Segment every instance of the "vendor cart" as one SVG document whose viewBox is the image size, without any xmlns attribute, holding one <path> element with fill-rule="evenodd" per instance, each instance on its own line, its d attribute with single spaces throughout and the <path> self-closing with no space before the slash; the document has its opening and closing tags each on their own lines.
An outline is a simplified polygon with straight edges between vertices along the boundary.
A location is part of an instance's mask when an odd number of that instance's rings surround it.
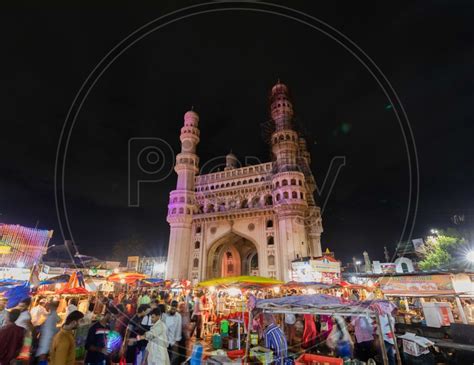
<svg viewBox="0 0 474 365">
<path fill-rule="evenodd" d="M 380 342 L 382 355 L 384 364 L 388 365 L 388 360 L 381 327 L 381 317 L 383 314 L 372 306 L 370 302 L 362 302 L 359 304 L 346 305 L 341 303 L 338 298 L 326 295 L 306 295 L 302 296 L 295 296 L 291 297 L 257 300 L 253 309 L 257 309 L 263 311 L 263 313 L 280 314 L 305 314 L 349 317 L 358 316 L 368 316 L 376 320 L 377 326 L 377 331 Z M 397 364 L 401 365 L 401 359 L 394 330 L 391 325 L 390 329 L 394 340 L 396 353 Z M 248 357 L 250 346 L 249 338 L 247 338 L 246 347 L 246 354 Z M 252 323 L 252 311 L 250 311 L 249 319 L 249 323 Z"/>
</svg>

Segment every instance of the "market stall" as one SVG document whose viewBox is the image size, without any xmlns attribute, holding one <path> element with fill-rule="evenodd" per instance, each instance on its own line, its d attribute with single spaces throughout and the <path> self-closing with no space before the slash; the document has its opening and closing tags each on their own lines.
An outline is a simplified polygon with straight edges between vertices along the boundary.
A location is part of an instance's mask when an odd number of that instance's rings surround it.
<svg viewBox="0 0 474 365">
<path fill-rule="evenodd" d="M 204 336 L 212 336 L 214 350 L 224 349 L 228 351 L 239 350 L 241 349 L 242 340 L 248 335 L 248 320 L 247 299 L 250 294 L 258 295 L 270 292 L 271 295 L 280 290 L 280 287 L 283 282 L 275 279 L 255 276 L 236 276 L 208 280 L 200 283 L 196 286 L 195 290 L 201 301 L 204 315 L 203 328 Z"/>
<path fill-rule="evenodd" d="M 429 327 L 439 328 L 444 326 L 448 326 L 452 323 L 468 323 L 465 309 L 462 304 L 461 298 L 474 298 L 472 291 L 472 284 L 468 275 L 464 274 L 449 274 L 439 275 L 413 275 L 393 276 L 383 277 L 378 280 L 379 285 L 384 297 L 390 298 L 396 302 L 399 308 L 399 315 L 396 322 L 407 324 L 420 323 Z"/>
<path fill-rule="evenodd" d="M 341 303 L 340 298 L 326 295 L 309 295 L 304 296 L 296 296 L 261 300 L 257 300 L 254 306 L 254 311 L 251 311 L 250 318 L 250 323 L 252 323 L 252 315 L 257 311 L 261 311 L 264 313 L 278 314 L 280 315 L 299 314 L 350 317 L 356 317 L 361 316 L 373 318 L 377 324 L 377 331 L 384 364 L 388 364 L 388 360 L 383 335 L 381 329 L 381 318 L 384 314 L 381 308 L 384 308 L 377 302 L 363 302 L 349 305 Z M 314 361 L 331 364 L 342 364 L 343 360 L 325 356 L 303 353 L 296 360 L 296 364 L 310 364 Z M 250 347 L 250 340 L 248 337 L 246 345 L 246 355 L 253 353 Z M 397 363 L 401 365 L 401 358 L 396 345 L 396 353 Z M 396 338 L 393 328 L 389 329 L 396 344 Z M 283 365 L 283 358 L 281 362 Z"/>
</svg>

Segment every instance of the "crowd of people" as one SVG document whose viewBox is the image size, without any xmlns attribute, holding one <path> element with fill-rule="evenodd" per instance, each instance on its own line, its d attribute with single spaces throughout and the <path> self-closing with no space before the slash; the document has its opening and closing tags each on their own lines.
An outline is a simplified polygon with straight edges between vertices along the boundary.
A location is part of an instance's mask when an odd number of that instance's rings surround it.
<svg viewBox="0 0 474 365">
<path fill-rule="evenodd" d="M 61 304 L 56 297 L 48 298 L 35 297 L 33 306 L 31 298 L 23 299 L 14 309 L 6 310 L 5 303 L 0 301 L 0 343 L 5 345 L 0 347 L 0 365 L 15 364 L 64 365 L 76 365 L 76 342 L 73 333 L 78 327 L 89 326 L 83 345 L 85 349 L 84 365 L 130 364 L 135 365 L 182 364 L 189 357 L 189 340 L 195 336 L 196 340 L 202 340 L 205 323 L 213 319 L 226 297 L 216 293 L 204 295 L 200 292 L 183 291 L 178 294 L 170 291 L 144 290 L 92 296 L 86 299 L 74 296 Z M 276 360 L 286 357 L 289 349 L 295 344 L 308 351 L 326 349 L 339 357 L 352 357 L 355 353 L 358 358 L 365 360 L 374 355 L 376 338 L 374 323 L 365 317 L 355 317 L 346 321 L 340 317 L 301 315 L 289 315 L 277 321 L 271 315 L 263 314 L 254 318 L 253 328 L 257 330 L 263 346 L 273 351 Z M 389 323 L 381 323 L 390 364 L 394 362 L 393 340 L 389 338 L 390 328 Z M 120 343 L 111 345 L 108 337 L 111 332 L 119 335 Z M 359 294 L 356 290 L 350 293 L 355 299 Z"/>
<path fill-rule="evenodd" d="M 14 309 L 5 310 L 5 300 L 0 302 L 0 365 L 21 364 L 76 365 L 76 342 L 72 333 L 81 325 L 90 324 L 85 342 L 85 353 L 84 364 L 88 365 L 131 364 L 136 365 L 180 364 L 187 359 L 188 341 L 193 330 L 198 327 L 196 331 L 197 339 L 201 336 L 201 307 L 199 297 L 193 298 L 191 294 L 177 296 L 164 291 L 145 291 L 141 293 L 136 292 L 113 294 L 88 298 L 88 306 L 81 308 L 79 298 L 72 297 L 62 312 L 58 313 L 59 301 L 55 298 L 36 298 L 33 306 L 31 298 L 25 298 Z M 120 346 L 110 346 L 107 335 L 113 331 L 119 334 Z"/>
</svg>

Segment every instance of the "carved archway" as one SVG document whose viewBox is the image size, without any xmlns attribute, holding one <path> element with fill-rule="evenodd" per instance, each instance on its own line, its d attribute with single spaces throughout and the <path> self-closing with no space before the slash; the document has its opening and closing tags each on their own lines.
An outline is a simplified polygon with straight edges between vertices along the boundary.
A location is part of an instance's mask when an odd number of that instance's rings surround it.
<svg viewBox="0 0 474 365">
<path fill-rule="evenodd" d="M 246 275 L 253 275 L 258 274 L 258 251 L 256 245 L 248 239 L 234 232 L 230 232 L 215 241 L 208 251 L 207 256 L 206 278 L 209 279 L 219 277 Z"/>
</svg>

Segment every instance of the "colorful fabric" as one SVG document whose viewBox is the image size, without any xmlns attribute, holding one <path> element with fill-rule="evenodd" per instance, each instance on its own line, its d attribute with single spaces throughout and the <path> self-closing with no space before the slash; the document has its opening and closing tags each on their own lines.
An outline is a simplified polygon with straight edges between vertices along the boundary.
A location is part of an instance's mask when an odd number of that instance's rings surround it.
<svg viewBox="0 0 474 365">
<path fill-rule="evenodd" d="M 309 314 L 305 314 L 304 317 L 304 329 L 302 343 L 301 347 L 305 349 L 311 348 L 312 347 L 316 345 L 317 339 L 317 331 L 316 326 L 313 315 Z"/>
<path fill-rule="evenodd" d="M 356 316 L 358 317 L 353 317 L 351 322 L 354 327 L 354 331 L 357 343 L 360 343 L 368 341 L 374 341 L 373 331 L 374 333 L 374 328 L 369 317 L 361 316 Z"/>
<path fill-rule="evenodd" d="M 32 344 L 32 334 L 30 330 L 28 330 L 24 332 L 23 344 L 21 348 L 20 352 L 17 358 L 19 360 L 25 361 L 29 361 L 31 352 Z"/>
</svg>

